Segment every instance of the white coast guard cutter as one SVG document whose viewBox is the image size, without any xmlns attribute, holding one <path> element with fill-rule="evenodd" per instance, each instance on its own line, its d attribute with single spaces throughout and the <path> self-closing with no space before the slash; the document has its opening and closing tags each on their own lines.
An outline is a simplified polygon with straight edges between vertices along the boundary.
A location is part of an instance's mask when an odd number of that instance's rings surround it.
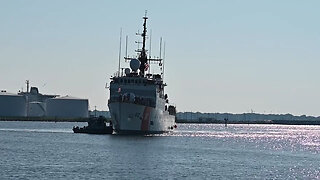
<svg viewBox="0 0 320 180">
<path fill-rule="evenodd" d="M 137 58 L 131 58 L 125 57 L 125 61 L 130 61 L 130 69 L 126 68 L 124 74 L 119 72 L 113 77 L 112 76 L 109 89 L 110 91 L 110 98 L 108 101 L 108 106 L 110 111 L 113 127 L 116 133 L 141 133 L 145 134 L 152 133 L 161 133 L 171 131 L 176 127 L 175 123 L 176 109 L 174 106 L 168 104 L 168 96 L 163 92 L 166 85 L 163 81 L 163 67 L 161 74 L 151 74 L 146 72 L 151 63 L 159 65 L 161 68 L 163 58 L 147 58 L 146 42 L 147 30 L 146 26 L 148 17 L 144 16 L 143 31 L 141 35 L 142 39 L 142 48 L 137 50 L 138 53 Z"/>
</svg>

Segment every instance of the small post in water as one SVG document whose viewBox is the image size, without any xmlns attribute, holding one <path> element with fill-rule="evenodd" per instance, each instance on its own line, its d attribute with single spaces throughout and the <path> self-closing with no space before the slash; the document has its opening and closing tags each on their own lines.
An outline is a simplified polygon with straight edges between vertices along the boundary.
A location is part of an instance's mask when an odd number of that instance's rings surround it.
<svg viewBox="0 0 320 180">
<path fill-rule="evenodd" d="M 224 118 L 225 123 L 225 127 L 227 127 L 227 124 L 228 118 Z"/>
</svg>

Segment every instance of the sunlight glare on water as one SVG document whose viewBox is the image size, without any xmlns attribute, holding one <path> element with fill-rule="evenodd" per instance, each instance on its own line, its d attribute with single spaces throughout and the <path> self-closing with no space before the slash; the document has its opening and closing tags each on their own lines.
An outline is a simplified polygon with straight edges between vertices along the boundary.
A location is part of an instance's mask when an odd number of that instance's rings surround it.
<svg viewBox="0 0 320 180">
<path fill-rule="evenodd" d="M 178 124 L 178 128 L 174 132 L 170 133 L 142 136 L 73 134 L 72 126 L 82 126 L 86 123 L 60 123 L 38 122 L 0 122 L 0 179 L 320 179 L 320 173 L 320 143 L 319 138 L 320 126 L 257 125 L 248 124 L 238 125 L 228 124 L 227 128 L 222 124 Z"/>
<path fill-rule="evenodd" d="M 222 124 L 180 124 L 178 128 L 175 132 L 171 133 L 162 134 L 158 136 L 171 136 L 194 137 L 198 137 L 217 138 L 239 140 L 254 143 L 266 145 L 270 148 L 279 149 L 284 148 L 288 148 L 291 150 L 307 150 L 316 153 L 320 153 L 320 130 L 319 126 L 315 126 L 273 125 L 258 125 L 252 124 L 248 125 L 238 124 L 230 124 L 226 127 Z"/>
</svg>

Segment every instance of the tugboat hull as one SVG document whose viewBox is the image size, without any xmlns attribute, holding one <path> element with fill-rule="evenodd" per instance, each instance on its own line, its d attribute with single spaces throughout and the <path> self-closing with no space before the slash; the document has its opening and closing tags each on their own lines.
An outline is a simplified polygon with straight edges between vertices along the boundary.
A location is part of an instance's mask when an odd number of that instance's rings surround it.
<svg viewBox="0 0 320 180">
<path fill-rule="evenodd" d="M 106 119 L 102 117 L 96 118 L 97 117 L 89 119 L 88 124 L 88 126 L 80 127 L 73 127 L 73 132 L 75 133 L 79 133 L 96 134 L 112 134 L 113 132 L 113 128 L 111 124 L 111 123 L 107 126 L 105 122 Z"/>
<path fill-rule="evenodd" d="M 73 127 L 73 132 L 76 133 L 80 133 L 95 134 L 111 134 L 113 133 L 113 129 L 112 127 L 108 127 L 103 129 L 95 129 L 79 128 L 75 127 L 74 129 Z"/>
</svg>

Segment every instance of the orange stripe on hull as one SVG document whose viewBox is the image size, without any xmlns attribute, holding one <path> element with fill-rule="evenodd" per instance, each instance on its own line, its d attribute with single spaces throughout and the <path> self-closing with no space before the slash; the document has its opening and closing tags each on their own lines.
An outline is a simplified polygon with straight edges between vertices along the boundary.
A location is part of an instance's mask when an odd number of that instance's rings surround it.
<svg viewBox="0 0 320 180">
<path fill-rule="evenodd" d="M 143 115 L 143 118 L 141 124 L 141 131 L 148 131 L 149 129 L 150 116 L 151 112 L 151 107 L 145 107 Z"/>
</svg>

